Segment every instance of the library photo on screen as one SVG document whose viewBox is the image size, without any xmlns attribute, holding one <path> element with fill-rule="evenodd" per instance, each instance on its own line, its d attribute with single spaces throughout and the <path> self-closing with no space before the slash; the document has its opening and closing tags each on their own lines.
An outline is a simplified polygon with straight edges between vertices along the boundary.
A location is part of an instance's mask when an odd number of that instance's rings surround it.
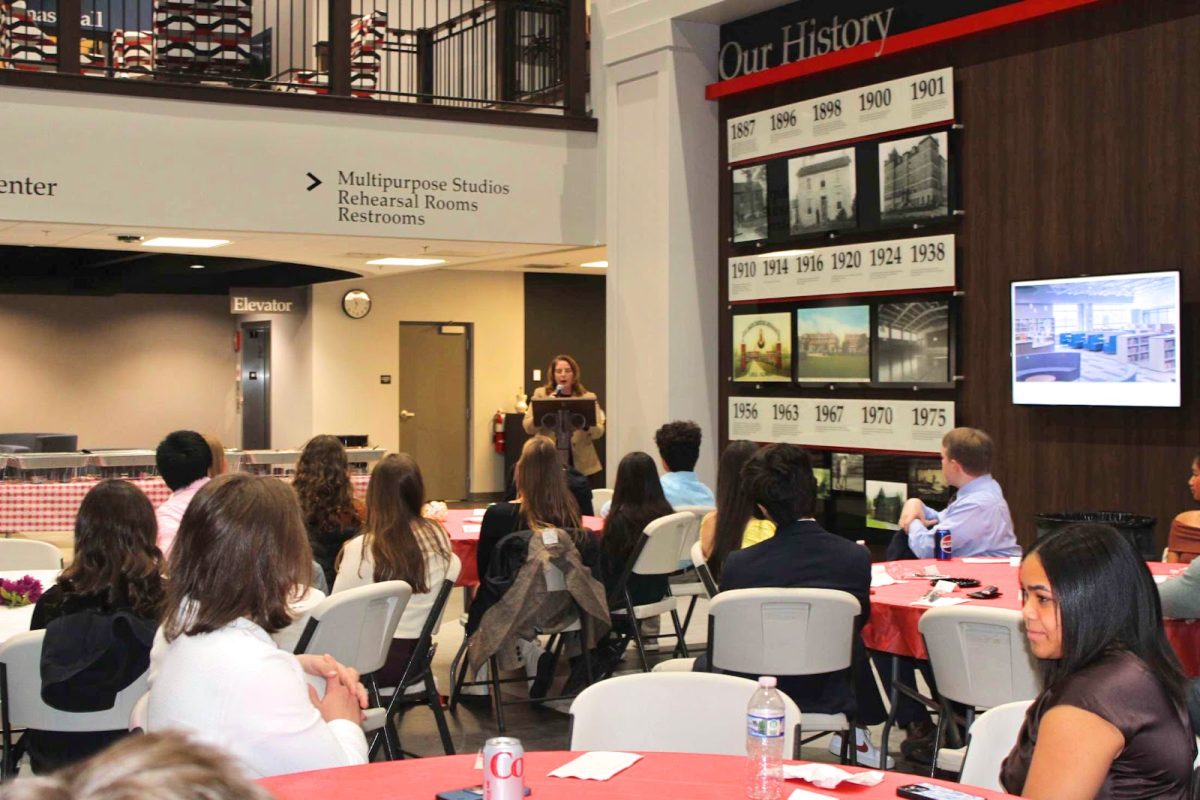
<svg viewBox="0 0 1200 800">
<path fill-rule="evenodd" d="M 950 332 L 949 303 L 944 300 L 905 303 L 881 304 L 877 309 L 875 374 L 874 381 L 881 383 L 895 382 L 916 384 L 925 383 L 942 384 L 950 381 L 949 342 Z"/>
<path fill-rule="evenodd" d="M 864 458 L 862 454 L 834 452 L 831 457 L 831 487 L 834 491 L 857 492 L 864 492 Z"/>
<path fill-rule="evenodd" d="M 751 382 L 790 382 L 792 378 L 792 345 L 791 318 L 788 312 L 779 313 L 734 315 L 732 319 L 733 329 L 733 354 L 732 375 L 734 381 Z"/>
<path fill-rule="evenodd" d="M 852 228 L 857 226 L 857 205 L 856 160 L 854 147 L 788 159 L 789 193 L 789 232 L 795 235 Z"/>
<path fill-rule="evenodd" d="M 879 144 L 880 219 L 886 223 L 917 221 L 947 216 L 949 212 L 949 155 L 947 134 L 943 131 Z"/>
<path fill-rule="evenodd" d="M 767 175 L 766 164 L 732 170 L 732 219 L 733 241 L 737 243 L 760 240 L 768 236 Z"/>
<path fill-rule="evenodd" d="M 797 381 L 864 382 L 870 381 L 870 307 L 865 305 L 798 309 L 796 313 L 797 346 L 796 361 Z"/>
<path fill-rule="evenodd" d="M 907 486 L 903 483 L 884 481 L 866 480 L 865 485 L 865 493 L 867 505 L 866 527 L 893 530 L 899 530 L 899 521 L 904 504 L 907 499 Z"/>
</svg>

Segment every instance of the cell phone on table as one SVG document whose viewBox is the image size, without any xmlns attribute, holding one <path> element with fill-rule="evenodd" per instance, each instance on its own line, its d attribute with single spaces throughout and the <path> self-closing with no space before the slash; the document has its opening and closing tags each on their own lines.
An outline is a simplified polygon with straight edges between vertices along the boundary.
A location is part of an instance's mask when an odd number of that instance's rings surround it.
<svg viewBox="0 0 1200 800">
<path fill-rule="evenodd" d="M 436 795 L 436 800 L 481 800 L 483 796 L 483 786 L 474 786 L 460 789 L 441 792 Z M 528 786 L 524 788 L 524 795 L 529 796 L 532 790 Z"/>
<path fill-rule="evenodd" d="M 962 792 L 948 787 L 935 785 L 927 783 L 916 783 L 902 786 L 897 789 L 897 796 L 914 800 L 986 800 L 983 797 Z"/>
</svg>

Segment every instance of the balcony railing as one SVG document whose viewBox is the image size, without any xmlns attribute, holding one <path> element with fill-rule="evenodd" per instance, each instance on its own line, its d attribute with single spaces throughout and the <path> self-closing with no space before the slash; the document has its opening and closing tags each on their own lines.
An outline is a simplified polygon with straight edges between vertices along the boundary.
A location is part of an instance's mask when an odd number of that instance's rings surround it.
<svg viewBox="0 0 1200 800">
<path fill-rule="evenodd" d="M 0 84 L 7 70 L 80 75 L 119 81 L 199 85 L 482 109 L 557 112 L 570 116 L 586 116 L 587 19 L 583 0 L 0 0 Z"/>
</svg>

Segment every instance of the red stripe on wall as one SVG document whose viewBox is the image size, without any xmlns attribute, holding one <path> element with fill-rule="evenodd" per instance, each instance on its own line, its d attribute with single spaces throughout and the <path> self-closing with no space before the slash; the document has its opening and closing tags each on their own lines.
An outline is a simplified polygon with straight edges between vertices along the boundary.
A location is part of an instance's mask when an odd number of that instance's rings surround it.
<svg viewBox="0 0 1200 800">
<path fill-rule="evenodd" d="M 759 88 L 883 57 L 1001 28 L 1051 14 L 1072 10 L 1099 2 L 1104 0 L 1026 0 L 1018 3 L 936 24 L 889 37 L 884 44 L 884 52 L 880 53 L 880 43 L 876 41 L 779 66 L 708 85 L 705 94 L 707 100 L 715 100 Z"/>
</svg>

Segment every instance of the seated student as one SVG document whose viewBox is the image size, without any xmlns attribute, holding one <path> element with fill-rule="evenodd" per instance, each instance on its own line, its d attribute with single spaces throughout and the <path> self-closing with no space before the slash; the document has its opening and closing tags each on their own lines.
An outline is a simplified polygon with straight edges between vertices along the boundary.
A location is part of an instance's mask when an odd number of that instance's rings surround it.
<svg viewBox="0 0 1200 800">
<path fill-rule="evenodd" d="M 367 491 L 368 522 L 362 534 L 347 542 L 342 552 L 333 589 L 334 593 L 382 581 L 401 580 L 408 582 L 413 592 L 397 626 L 385 666 L 375 674 L 379 687 L 396 687 L 402 678 L 451 562 L 452 552 L 448 535 L 439 523 L 420 515 L 425 502 L 423 479 L 418 465 L 409 454 L 388 454 L 373 469 Z"/>
<path fill-rule="evenodd" d="M 628 561 L 647 524 L 658 518 L 671 514 L 673 509 L 664 496 L 653 459 L 645 452 L 635 452 L 626 455 L 618 465 L 612 503 L 600 540 L 603 566 L 601 570 L 610 608 L 625 608 L 622 580 Z M 667 576 L 649 576 L 629 575 L 628 588 L 634 605 L 656 602 L 665 596 L 667 588 Z"/>
<path fill-rule="evenodd" d="M 335 561 L 344 544 L 359 534 L 365 517 L 365 509 L 361 501 L 354 497 L 345 447 L 339 439 L 330 435 L 318 435 L 308 441 L 301 452 L 292 485 L 299 499 L 309 541 L 315 560 L 320 566 L 327 586 L 333 586 L 336 576 Z"/>
<path fill-rule="evenodd" d="M 162 624 L 152 648 L 146 730 L 182 729 L 234 756 L 247 776 L 257 777 L 367 763 L 367 743 L 360 725 L 367 697 L 355 671 L 326 656 L 296 656 L 277 648 L 270 635 L 291 623 L 288 601 L 311 577 L 311 553 L 294 491 L 279 479 L 231 473 L 212 480 L 198 492 L 182 521 L 169 565 L 169 582 Z M 320 681 L 325 693 L 320 697 L 306 677 Z"/>
<path fill-rule="evenodd" d="M 224 446 L 216 436 L 211 434 L 203 434 L 203 437 L 209 446 L 211 454 L 211 464 L 208 473 L 209 478 L 216 477 L 229 471 Z"/>
<path fill-rule="evenodd" d="M 808 453 L 800 446 L 774 443 L 759 450 L 746 464 L 741 473 L 746 489 L 756 504 L 777 527 L 774 536 L 754 546 L 729 553 L 723 565 L 719 587 L 721 591 L 750 588 L 819 588 L 845 591 L 857 598 L 862 608 L 855 630 L 860 630 L 870 616 L 870 551 L 840 536 L 825 531 L 813 518 L 817 488 Z M 858 686 L 853 684 L 850 670 L 822 675 L 781 677 L 778 685 L 806 712 L 853 715 L 860 725 L 881 723 L 886 716 L 860 640 L 856 634 L 854 658 L 860 663 Z M 880 754 L 860 726 L 855 737 L 859 764 L 879 766 Z"/>
<path fill-rule="evenodd" d="M 44 698 L 53 705 L 68 710 L 86 711 L 112 706 L 112 698 L 141 675 L 149 663 L 149 646 L 157 626 L 165 592 L 161 554 L 155 543 L 156 525 L 153 506 L 141 490 L 125 480 L 104 480 L 92 488 L 83 499 L 75 521 L 74 560 L 35 604 L 30 630 L 47 629 L 42 658 Z M 126 729 L 81 733 L 28 730 L 22 738 L 35 772 L 40 774 L 87 757 L 128 734 Z M 75 688 L 68 699 L 56 701 L 58 684 L 86 677 L 86 698 Z M 54 676 L 60 673 L 72 676 L 59 681 Z M 117 649 L 125 658 L 112 658 Z M 78 664 L 90 665 L 77 673 Z"/>
<path fill-rule="evenodd" d="M 655 441 L 660 457 L 660 464 L 665 473 L 660 478 L 664 495 L 673 508 L 696 506 L 715 506 L 715 500 L 712 490 L 699 480 L 694 470 L 698 459 L 702 436 L 701 428 L 693 421 L 675 421 L 663 425 L 655 432 Z M 601 516 L 606 516 L 611 506 L 611 500 L 601 508 Z"/>
<path fill-rule="evenodd" d="M 1180 800 L 1189 797 L 1196 743 L 1187 717 L 1185 676 L 1165 635 L 1151 573 L 1127 540 L 1107 525 L 1074 524 L 1037 542 L 1023 560 L 1020 573 L 1024 621 L 1030 649 L 1041 662 L 1044 689 L 1029 708 L 1017 742 L 1001 767 L 1000 780 L 1006 791 L 1029 798 L 1068 800 L 1075 798 L 1162 798 Z"/>
<path fill-rule="evenodd" d="M 718 468 L 717 489 L 717 510 L 707 514 L 702 521 L 699 534 L 703 552 L 714 579 L 719 580 L 722 566 L 729 553 L 761 542 L 774 534 L 775 526 L 772 522 L 756 517 L 754 504 L 741 478 L 742 468 L 758 450 L 758 444 L 743 440 L 729 442 L 722 455 Z"/>
<path fill-rule="evenodd" d="M 1180 513 L 1172 521 L 1164 561 L 1172 563 L 1192 563 L 1200 553 L 1200 510 L 1189 510 Z M 1191 462 L 1191 472 L 1188 482 L 1189 489 L 1194 500 L 1200 501 L 1200 455 L 1196 455 Z"/>
<path fill-rule="evenodd" d="M 209 471 L 212 465 L 212 452 L 208 443 L 201 434 L 186 429 L 170 433 L 160 442 L 156 451 L 156 465 L 160 476 L 173 492 L 156 510 L 157 528 L 157 544 L 163 555 L 164 560 L 168 559 L 181 520 L 194 495 L 210 480 Z"/>
</svg>

